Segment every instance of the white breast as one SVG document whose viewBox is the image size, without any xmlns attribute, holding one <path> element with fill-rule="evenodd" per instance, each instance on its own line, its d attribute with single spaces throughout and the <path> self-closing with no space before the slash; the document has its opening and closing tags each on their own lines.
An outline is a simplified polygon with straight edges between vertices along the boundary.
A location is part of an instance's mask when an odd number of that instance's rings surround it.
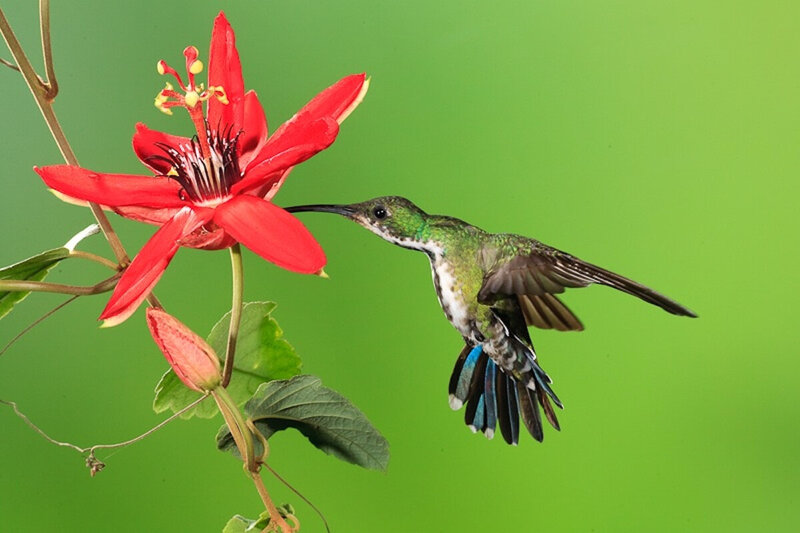
<svg viewBox="0 0 800 533">
<path fill-rule="evenodd" d="M 464 298 L 462 293 L 463 287 L 461 283 L 454 277 L 451 268 L 446 262 L 442 261 L 440 256 L 437 253 L 431 260 L 432 271 L 434 283 L 437 288 L 440 304 L 448 319 L 464 337 L 472 337 L 472 330 L 466 306 L 464 304 Z"/>
</svg>

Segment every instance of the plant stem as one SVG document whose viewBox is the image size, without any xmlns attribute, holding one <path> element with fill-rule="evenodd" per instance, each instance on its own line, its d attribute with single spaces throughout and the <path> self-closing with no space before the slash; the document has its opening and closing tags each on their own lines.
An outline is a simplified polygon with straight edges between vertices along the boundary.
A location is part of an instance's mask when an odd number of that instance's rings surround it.
<svg viewBox="0 0 800 533">
<path fill-rule="evenodd" d="M 112 270 L 117 271 L 120 269 L 119 265 L 110 260 L 98 255 L 89 252 L 78 250 L 74 250 L 69 253 L 70 257 L 80 258 L 92 261 L 107 267 Z"/>
<path fill-rule="evenodd" d="M 227 387 L 231 378 L 234 365 L 235 352 L 241 318 L 243 297 L 243 266 L 240 245 L 237 243 L 230 248 L 232 275 L 232 302 L 230 324 L 229 328 L 226 352 L 222 378 L 222 386 Z"/>
<path fill-rule="evenodd" d="M 267 491 L 260 473 L 258 471 L 254 472 L 249 472 L 250 475 L 259 493 L 259 494 L 269 513 L 271 518 L 270 525 L 277 524 L 283 533 L 291 533 L 293 530 L 285 520 L 271 499 Z"/>
<path fill-rule="evenodd" d="M 40 0 L 40 21 L 42 45 L 47 81 L 43 81 L 36 73 L 1 9 L 0 10 L 0 31 L 13 57 L 15 65 L 10 65 L 21 73 L 65 161 L 70 165 L 78 166 L 78 161 L 61 127 L 52 105 L 58 90 L 52 54 L 49 7 L 49 0 Z M 130 259 L 114 229 L 100 206 L 95 203 L 89 203 L 90 210 L 101 229 L 115 256 L 120 269 L 124 268 L 130 263 Z M 146 300 L 154 307 L 162 307 L 154 294 L 149 293 Z"/>
<path fill-rule="evenodd" d="M 109 291 L 113 289 L 122 273 L 119 273 L 93 286 L 76 286 L 45 282 L 21 280 L 0 280 L 0 291 L 17 292 L 46 292 L 84 296 L 97 294 Z"/>
<path fill-rule="evenodd" d="M 327 533 L 331 533 L 331 530 L 324 514 L 304 495 L 281 476 L 267 463 L 263 463 L 263 467 L 267 469 L 276 478 L 312 508 L 313 511 L 319 516 L 323 523 Z"/>
<path fill-rule="evenodd" d="M 253 436 L 247 426 L 245 419 L 238 406 L 224 387 L 219 386 L 211 392 L 231 432 L 247 471 L 258 471 L 258 466 L 255 458 L 255 454 Z"/>
<path fill-rule="evenodd" d="M 58 84 L 56 79 L 52 54 L 50 22 L 49 0 L 40 0 L 40 19 L 41 37 L 46 80 L 43 82 L 47 89 L 46 95 L 48 100 L 52 101 L 58 93 Z"/>
<path fill-rule="evenodd" d="M 65 301 L 54 307 L 38 318 L 32 323 L 27 326 L 10 340 L 6 344 L 0 351 L 0 357 L 12 346 L 33 328 L 70 303 L 79 298 L 79 295 L 73 295 Z"/>
<path fill-rule="evenodd" d="M 0 8 L 0 31 L 12 55 L 40 110 L 63 157 L 68 164 L 78 166 L 78 161 L 68 142 L 52 107 L 52 102 L 56 95 L 47 84 L 39 78 Z M 125 267 L 130 261 L 118 237 L 111 226 L 108 219 L 98 204 L 89 203 L 91 210 L 120 264 Z M 43 49 L 49 49 L 50 39 L 49 14 L 41 16 Z M 42 0 L 40 14 L 49 7 L 49 2 Z M 52 71 L 52 60 L 48 70 Z"/>
<path fill-rule="evenodd" d="M 250 429 L 251 422 L 245 420 L 241 411 L 225 388 L 221 386 L 211 392 L 223 416 L 235 442 L 244 463 L 245 469 L 255 484 L 260 496 L 270 515 L 272 523 L 279 525 L 284 533 L 291 533 L 292 529 L 286 522 L 270 498 L 259 472 L 260 465 L 255 456 L 253 434 Z"/>
<path fill-rule="evenodd" d="M 4 59 L 0 58 L 0 64 L 4 65 L 18 72 L 19 72 L 19 68 L 14 64 Z"/>
<path fill-rule="evenodd" d="M 49 442 L 57 446 L 70 448 L 82 454 L 89 454 L 86 463 L 91 469 L 92 477 L 106 465 L 94 457 L 95 450 L 100 449 L 107 449 L 122 448 L 139 441 L 149 436 L 197 405 L 209 396 L 205 395 L 161 422 L 152 428 L 134 438 L 121 442 L 113 444 L 100 444 L 89 447 L 83 448 L 68 442 L 57 441 L 51 437 L 35 424 L 23 413 L 19 409 L 16 402 L 0 399 L 0 403 L 11 407 L 15 414 L 40 435 Z"/>
</svg>

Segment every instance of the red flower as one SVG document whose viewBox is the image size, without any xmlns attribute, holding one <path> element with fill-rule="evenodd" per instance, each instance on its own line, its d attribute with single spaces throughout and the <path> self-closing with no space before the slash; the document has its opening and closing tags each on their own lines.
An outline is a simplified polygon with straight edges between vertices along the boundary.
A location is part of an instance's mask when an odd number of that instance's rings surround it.
<svg viewBox="0 0 800 533">
<path fill-rule="evenodd" d="M 215 20 L 210 47 L 208 87 L 195 83 L 195 75 L 204 70 L 196 48 L 189 46 L 184 51 L 188 81 L 186 85 L 176 71 L 160 60 L 158 72 L 176 77 L 181 92 L 169 85 L 156 96 L 155 105 L 169 115 L 174 107 L 186 107 L 198 133 L 192 139 L 155 131 L 139 123 L 132 144 L 137 155 L 156 177 L 99 173 L 75 166 L 59 165 L 35 169 L 49 187 L 67 201 L 94 202 L 132 219 L 161 226 L 126 269 L 100 318 L 110 327 L 127 319 L 151 291 L 180 246 L 217 250 L 240 242 L 259 255 L 285 269 L 302 273 L 317 273 L 325 265 L 325 256 L 318 243 L 298 219 L 270 202 L 293 167 L 334 143 L 340 124 L 362 100 L 369 86 L 364 74 L 350 75 L 320 93 L 268 138 L 267 121 L 255 92 L 245 92 L 233 30 L 222 12 Z"/>
</svg>

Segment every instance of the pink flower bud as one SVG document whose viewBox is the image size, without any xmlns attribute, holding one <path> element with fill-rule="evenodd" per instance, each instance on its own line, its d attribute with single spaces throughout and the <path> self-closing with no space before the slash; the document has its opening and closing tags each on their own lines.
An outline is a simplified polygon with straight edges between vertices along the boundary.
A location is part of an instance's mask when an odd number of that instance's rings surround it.
<svg viewBox="0 0 800 533">
<path fill-rule="evenodd" d="M 155 341 L 176 374 L 187 387 L 200 392 L 211 391 L 218 387 L 221 382 L 220 365 L 219 359 L 207 342 L 174 317 L 159 308 L 149 308 L 146 313 L 148 326 Z"/>
</svg>

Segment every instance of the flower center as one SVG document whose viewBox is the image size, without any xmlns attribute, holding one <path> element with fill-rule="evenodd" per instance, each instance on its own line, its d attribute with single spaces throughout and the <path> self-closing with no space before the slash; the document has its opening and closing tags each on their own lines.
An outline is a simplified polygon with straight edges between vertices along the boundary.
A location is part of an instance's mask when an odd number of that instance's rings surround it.
<svg viewBox="0 0 800 533">
<path fill-rule="evenodd" d="M 237 150 L 239 133 L 231 137 L 230 131 L 221 133 L 206 129 L 206 137 L 209 142 L 209 157 L 204 156 L 198 136 L 192 137 L 189 142 L 175 147 L 162 143 L 157 143 L 158 147 L 165 152 L 165 156 L 154 156 L 168 163 L 173 167 L 165 176 L 182 184 L 181 197 L 202 205 L 215 205 L 228 198 L 232 185 L 241 179 Z"/>
<path fill-rule="evenodd" d="M 169 163 L 172 168 L 165 176 L 179 182 L 183 187 L 181 191 L 182 198 L 204 205 L 215 205 L 229 196 L 231 186 L 241 179 L 237 147 L 240 132 L 232 132 L 230 127 L 211 130 L 203 112 L 203 102 L 215 97 L 222 104 L 228 104 L 226 92 L 222 86 L 208 86 L 195 83 L 195 76 L 203 71 L 203 63 L 197 59 L 199 50 L 193 46 L 188 46 L 184 50 L 188 83 L 184 83 L 178 72 L 162 60 L 157 63 L 157 71 L 163 75 L 167 74 L 175 77 L 182 92 L 176 91 L 170 83 L 156 95 L 154 105 L 165 114 L 172 115 L 172 107 L 184 107 L 188 112 L 197 132 L 188 143 L 176 147 L 161 143 L 156 144 L 166 155 L 152 157 Z"/>
</svg>

